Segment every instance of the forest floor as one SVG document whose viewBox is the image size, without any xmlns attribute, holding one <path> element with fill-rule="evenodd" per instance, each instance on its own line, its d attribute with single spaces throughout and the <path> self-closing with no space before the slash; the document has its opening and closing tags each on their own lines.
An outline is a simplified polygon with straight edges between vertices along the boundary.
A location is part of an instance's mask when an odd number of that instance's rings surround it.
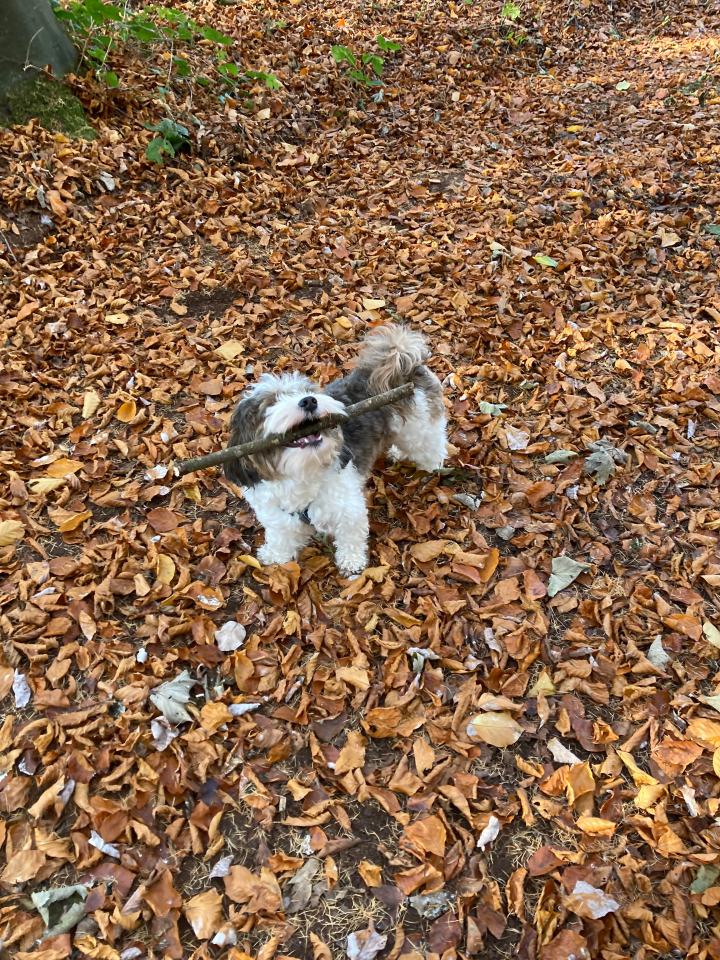
<svg viewBox="0 0 720 960">
<path fill-rule="evenodd" d="M 116 88 L 88 75 L 70 81 L 98 136 L 78 141 L 33 124 L 0 132 L 0 957 L 22 960 L 180 958 L 244 960 L 483 956 L 549 960 L 720 956 L 720 10 L 715 3 L 563 2 L 526 8 L 517 24 L 501 23 L 495 5 L 456 3 L 197 3 L 174 6 L 234 38 L 227 55 L 259 75 L 240 88 L 201 81 L 218 57 L 212 36 L 182 52 L 191 75 L 172 76 L 174 50 L 122 44 L 110 57 Z M 367 328 L 396 319 L 425 331 L 446 394 L 452 448 L 446 471 L 431 475 L 380 461 L 369 483 L 371 566 L 358 580 L 341 581 L 326 547 L 317 543 L 295 564 L 263 569 L 254 557 L 263 534 L 237 490 L 215 470 L 173 480 L 169 463 L 222 447 L 237 395 L 263 371 L 301 370 L 324 383 L 348 367 Z M 383 54 L 383 87 L 359 87 L 329 55 L 333 43 L 376 55 L 378 33 L 401 46 Z M 187 125 L 191 147 L 160 166 L 145 157 L 151 125 L 166 117 Z"/>
</svg>

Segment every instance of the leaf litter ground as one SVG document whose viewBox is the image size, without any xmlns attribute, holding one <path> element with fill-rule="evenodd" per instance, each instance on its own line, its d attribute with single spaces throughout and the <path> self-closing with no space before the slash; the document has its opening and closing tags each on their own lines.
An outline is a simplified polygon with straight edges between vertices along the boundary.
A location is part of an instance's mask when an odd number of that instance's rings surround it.
<svg viewBox="0 0 720 960">
<path fill-rule="evenodd" d="M 409 2 L 398 7 L 186 4 L 192 16 L 228 32 L 250 68 L 275 72 L 284 87 L 220 103 L 216 91 L 173 87 L 163 102 L 181 122 L 195 116 L 195 151 L 158 168 L 144 160 L 148 123 L 165 115 L 151 63 L 131 48 L 120 52 L 121 87 L 110 92 L 88 78 L 74 83 L 99 137 L 76 142 L 33 126 L 2 133 L 2 448 L 0 731 L 0 949 L 17 960 L 71 957 L 440 957 L 720 957 L 720 546 L 720 350 L 717 264 L 720 181 L 720 18 L 711 4 L 585 3 L 527 11 L 528 42 L 518 47 L 501 39 L 495 10 Z M 322 543 L 287 567 L 262 569 L 252 557 L 262 534 L 235 490 L 213 472 L 172 481 L 168 463 L 220 447 L 237 393 L 263 370 L 301 369 L 325 381 L 346 367 L 367 327 L 397 317 L 427 331 L 447 394 L 453 450 L 446 472 L 432 476 L 381 463 L 370 480 L 373 566 L 356 582 L 341 582 Z M 351 87 L 328 55 L 332 43 L 360 51 L 380 32 L 403 45 L 386 66 L 382 103 Z"/>
</svg>

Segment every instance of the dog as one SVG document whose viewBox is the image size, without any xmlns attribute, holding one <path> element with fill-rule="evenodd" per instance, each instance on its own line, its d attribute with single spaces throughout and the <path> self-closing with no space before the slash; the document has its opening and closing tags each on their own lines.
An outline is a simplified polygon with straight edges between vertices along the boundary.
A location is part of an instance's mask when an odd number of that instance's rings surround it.
<svg viewBox="0 0 720 960">
<path fill-rule="evenodd" d="M 334 542 L 336 565 L 343 578 L 359 575 L 368 565 L 369 522 L 364 487 L 376 459 L 385 452 L 394 460 L 411 460 L 420 470 L 433 471 L 443 466 L 447 451 L 446 417 L 441 382 L 424 364 L 430 353 L 423 335 L 402 326 L 388 325 L 376 329 L 365 338 L 352 372 L 322 389 L 300 373 L 264 374 L 244 392 L 231 418 L 230 446 L 240 444 L 271 434 L 285 432 L 298 425 L 331 414 L 344 414 L 346 406 L 412 381 L 415 390 L 410 397 L 345 421 L 340 426 L 305 437 L 285 446 L 226 463 L 225 476 L 243 488 L 244 495 L 265 530 L 265 543 L 257 553 L 262 565 L 281 564 L 294 560 L 315 532 L 330 536 Z"/>
</svg>

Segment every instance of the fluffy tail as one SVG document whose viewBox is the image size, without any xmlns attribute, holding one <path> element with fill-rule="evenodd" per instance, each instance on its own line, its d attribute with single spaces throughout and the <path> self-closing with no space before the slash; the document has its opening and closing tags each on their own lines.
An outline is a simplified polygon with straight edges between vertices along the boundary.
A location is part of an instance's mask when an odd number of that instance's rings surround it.
<svg viewBox="0 0 720 960">
<path fill-rule="evenodd" d="M 375 330 L 366 337 L 357 361 L 356 369 L 362 371 L 367 377 L 368 388 L 371 395 L 384 392 L 411 380 L 418 369 L 422 367 L 430 352 L 424 337 L 419 333 L 397 325 L 386 325 Z"/>
</svg>

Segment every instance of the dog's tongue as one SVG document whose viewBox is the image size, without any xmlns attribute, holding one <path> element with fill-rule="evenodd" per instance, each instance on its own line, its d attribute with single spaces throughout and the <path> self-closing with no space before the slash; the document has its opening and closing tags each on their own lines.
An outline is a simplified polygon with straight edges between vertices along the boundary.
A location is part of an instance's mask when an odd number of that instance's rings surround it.
<svg viewBox="0 0 720 960">
<path fill-rule="evenodd" d="M 307 436 L 300 438 L 293 443 L 292 446 L 297 447 L 304 447 L 318 444 L 321 440 L 320 434 L 311 434 Z"/>
</svg>

